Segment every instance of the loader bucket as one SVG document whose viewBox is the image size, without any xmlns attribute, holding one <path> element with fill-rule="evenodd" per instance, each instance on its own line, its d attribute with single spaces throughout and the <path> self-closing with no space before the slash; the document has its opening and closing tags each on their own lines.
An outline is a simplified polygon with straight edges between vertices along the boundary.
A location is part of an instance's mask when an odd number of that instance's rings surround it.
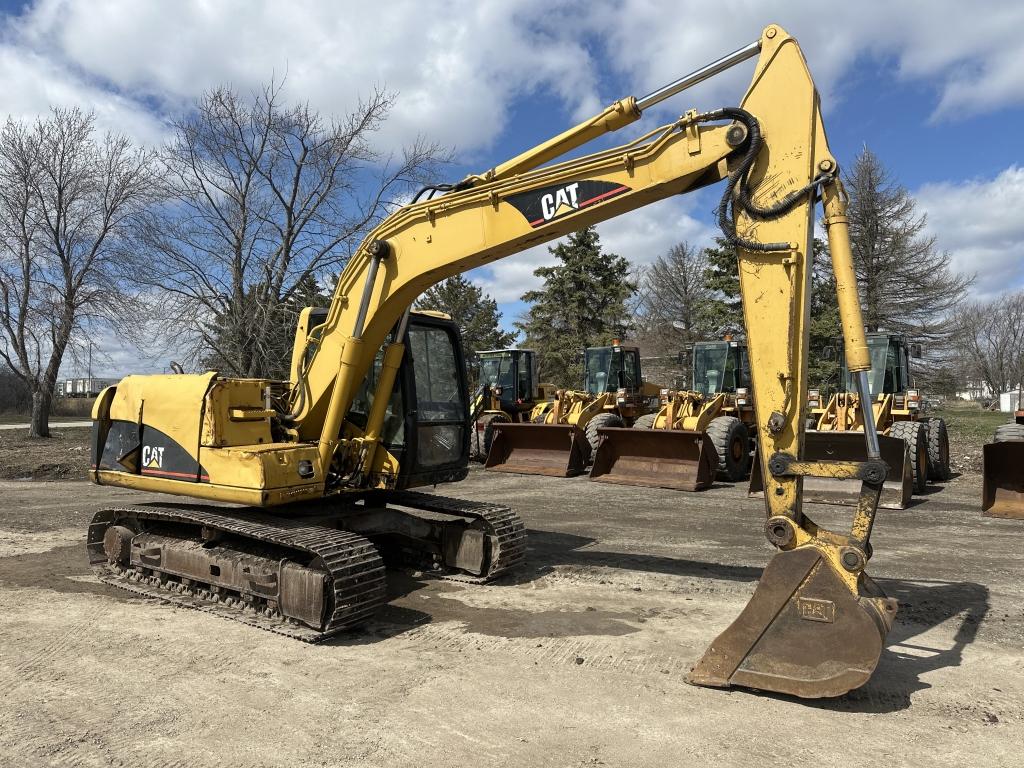
<svg viewBox="0 0 1024 768">
<path fill-rule="evenodd" d="M 811 544 L 777 553 L 765 568 L 753 596 L 736 620 L 716 638 L 686 679 L 692 684 L 722 688 L 738 686 L 808 698 L 837 697 L 865 683 L 875 668 L 897 610 L 897 601 L 887 598 L 864 572 L 858 577 L 857 594 L 853 594 L 834 565 Z"/>
<path fill-rule="evenodd" d="M 583 431 L 574 425 L 556 425 L 525 423 L 494 423 L 494 432 L 490 450 L 485 463 L 485 469 L 504 472 L 562 477 L 571 477 L 585 472 L 590 456 L 590 445 Z"/>
<path fill-rule="evenodd" d="M 598 428 L 599 441 L 590 478 L 602 482 L 690 491 L 704 490 L 712 485 L 718 463 L 718 456 L 710 437 L 705 433 L 679 430 L 618 428 Z"/>
<path fill-rule="evenodd" d="M 985 516 L 1016 519 L 1024 519 L 1024 441 L 1014 440 L 983 445 L 983 491 L 982 509 Z"/>
<path fill-rule="evenodd" d="M 889 468 L 879 501 L 878 507 L 890 509 L 904 509 L 909 505 L 913 488 L 913 477 L 912 468 L 905 441 L 899 438 L 879 435 L 881 458 Z M 810 461 L 865 461 L 867 456 L 863 432 L 807 431 L 803 459 Z M 803 477 L 804 501 L 857 506 L 861 485 L 859 480 L 841 480 L 817 477 Z M 760 463 L 756 454 L 749 487 L 750 494 L 756 494 L 764 491 L 764 480 Z"/>
</svg>

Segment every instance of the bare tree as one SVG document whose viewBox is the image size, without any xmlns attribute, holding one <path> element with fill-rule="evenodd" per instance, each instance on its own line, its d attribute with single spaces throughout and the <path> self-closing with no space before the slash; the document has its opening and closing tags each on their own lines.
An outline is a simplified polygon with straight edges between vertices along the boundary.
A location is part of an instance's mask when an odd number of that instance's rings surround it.
<svg viewBox="0 0 1024 768">
<path fill-rule="evenodd" d="M 170 332 L 185 332 L 194 344 L 194 358 L 240 376 L 281 376 L 287 368 L 296 294 L 338 272 L 365 233 L 387 213 L 394 199 L 425 178 L 444 159 L 438 146 L 417 141 L 397 159 L 383 155 L 371 142 L 394 104 L 394 95 L 378 90 L 341 120 L 327 120 L 307 105 L 285 105 L 280 83 L 271 83 L 247 100 L 229 87 L 216 88 L 199 100 L 194 111 L 174 124 L 174 137 L 162 155 L 169 202 L 150 213 L 138 236 L 147 281 L 164 299 Z"/>
<path fill-rule="evenodd" d="M 926 216 L 917 214 L 915 201 L 905 188 L 895 183 L 878 158 L 865 147 L 843 180 L 850 197 L 849 216 L 854 261 L 863 304 L 864 321 L 869 331 L 885 330 L 906 333 L 924 341 L 947 342 L 952 332 L 951 312 L 964 298 L 973 278 L 953 272 L 949 253 L 936 250 L 935 238 L 925 234 Z"/>
<path fill-rule="evenodd" d="M 642 298 L 637 316 L 638 334 L 649 352 L 660 355 L 675 355 L 685 343 L 700 340 L 709 332 L 707 308 L 714 295 L 707 281 L 709 262 L 706 251 L 699 250 L 684 241 L 671 247 L 665 255 L 659 256 L 643 274 L 640 291 Z"/>
<path fill-rule="evenodd" d="M 97 139 L 93 115 L 76 110 L 53 109 L 50 116 L 31 125 L 9 119 L 0 134 L 0 357 L 32 392 L 31 436 L 48 437 L 48 422 L 55 383 L 69 340 L 77 329 L 123 320 L 131 299 L 119 269 L 122 240 L 133 219 L 150 201 L 153 189 L 152 154 L 134 147 L 127 137 L 107 134 Z"/>
<path fill-rule="evenodd" d="M 967 378 L 983 382 L 996 395 L 1019 386 L 1024 378 L 1024 291 L 1002 295 L 994 301 L 977 301 L 966 304 L 958 314 L 956 347 L 961 357 Z"/>
</svg>

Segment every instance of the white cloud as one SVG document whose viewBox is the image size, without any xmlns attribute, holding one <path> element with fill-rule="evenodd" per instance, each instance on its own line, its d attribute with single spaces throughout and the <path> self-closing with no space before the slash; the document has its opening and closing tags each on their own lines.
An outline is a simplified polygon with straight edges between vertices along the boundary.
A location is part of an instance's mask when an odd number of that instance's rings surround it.
<svg viewBox="0 0 1024 768">
<path fill-rule="evenodd" d="M 302 0 L 287 3 L 219 2 L 136 3 L 128 0 L 100 3 L 42 0 L 9 28 L 9 36 L 27 51 L 58 61 L 122 92 L 135 94 L 173 112 L 211 86 L 227 82 L 241 89 L 257 88 L 273 76 L 287 75 L 289 97 L 309 101 L 324 112 L 343 113 L 375 86 L 384 86 L 401 96 L 381 139 L 396 146 L 421 133 L 445 145 L 471 150 L 487 146 L 502 130 L 511 100 L 524 93 L 546 88 L 564 99 L 569 113 L 596 106 L 594 67 L 583 44 L 570 36 L 574 26 L 559 23 L 560 12 L 551 13 L 543 0 L 485 3 L 462 0 L 441 7 L 416 0 L 363 4 Z"/>
<path fill-rule="evenodd" d="M 377 84 L 401 93 L 381 141 L 394 147 L 421 133 L 466 155 L 488 149 L 505 128 L 513 102 L 542 90 L 563 100 L 567 115 L 581 119 L 624 93 L 600 93 L 597 74 L 602 68 L 622 74 L 638 96 L 753 39 L 767 21 L 780 23 L 800 38 L 826 99 L 862 55 L 893 58 L 902 78 L 930 81 L 938 88 L 935 117 L 947 118 L 1024 102 L 1024 34 L 1024 3 L 992 4 L 980 9 L 958 0 L 824 4 L 803 0 L 770 3 L 748 0 L 726 3 L 593 0 L 584 6 L 557 0 L 454 0 L 443 5 L 407 0 L 365 4 L 321 0 L 140 3 L 129 0 L 40 0 L 6 24 L 0 73 L 5 74 L 0 109 L 21 115 L 41 111 L 50 103 L 91 104 L 134 135 L 151 136 L 160 133 L 152 112 L 174 113 L 208 87 L 227 82 L 246 90 L 287 72 L 289 95 L 328 112 L 343 112 Z M 665 105 L 673 113 L 695 104 L 735 103 L 751 72 L 747 64 Z"/>
<path fill-rule="evenodd" d="M 699 247 L 710 245 L 718 231 L 695 218 L 692 214 L 696 207 L 709 198 L 699 193 L 695 196 L 670 198 L 617 217 L 597 226 L 603 252 L 621 255 L 635 265 L 648 264 L 666 253 L 672 245 L 684 240 Z M 532 274 L 539 266 L 548 266 L 557 262 L 548 249 L 560 240 L 546 245 L 538 246 L 475 271 L 469 278 L 501 304 L 517 301 L 524 292 L 541 286 L 543 281 Z"/>
<path fill-rule="evenodd" d="M 990 298 L 1004 291 L 1024 288 L 1024 218 L 1014 214 L 1024 196 L 1024 167 L 1013 165 L 991 179 L 980 179 L 957 183 L 945 182 L 925 185 L 915 193 L 919 206 L 928 216 L 928 230 L 936 236 L 938 248 L 951 252 L 955 268 L 966 273 L 978 273 L 973 293 L 983 298 Z"/>
</svg>

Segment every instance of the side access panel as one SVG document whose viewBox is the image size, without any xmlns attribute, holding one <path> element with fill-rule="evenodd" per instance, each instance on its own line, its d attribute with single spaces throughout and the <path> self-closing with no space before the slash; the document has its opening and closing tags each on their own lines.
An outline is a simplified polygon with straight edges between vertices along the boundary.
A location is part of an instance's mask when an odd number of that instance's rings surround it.
<svg viewBox="0 0 1024 768">
<path fill-rule="evenodd" d="M 982 509 L 985 516 L 1024 520 L 1024 441 L 1006 441 L 983 445 L 983 482 Z"/>
<path fill-rule="evenodd" d="M 600 482 L 662 488 L 686 491 L 700 491 L 711 487 L 719 461 L 713 442 L 706 433 L 680 430 L 615 428 L 598 428 L 599 441 L 590 478 Z"/>
</svg>

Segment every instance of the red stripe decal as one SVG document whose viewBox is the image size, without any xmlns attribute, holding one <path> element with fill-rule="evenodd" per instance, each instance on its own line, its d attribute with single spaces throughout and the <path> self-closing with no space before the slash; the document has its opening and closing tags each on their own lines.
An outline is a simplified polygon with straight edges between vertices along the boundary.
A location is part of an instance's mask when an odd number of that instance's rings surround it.
<svg viewBox="0 0 1024 768">
<path fill-rule="evenodd" d="M 141 471 L 141 474 L 168 477 L 176 477 L 194 479 L 196 478 L 196 473 L 185 473 L 153 469 L 144 467 Z M 200 476 L 201 479 L 209 480 L 207 476 Z"/>
<path fill-rule="evenodd" d="M 610 190 L 600 195 L 580 203 L 580 208 L 582 208 L 607 198 L 629 190 L 628 186 L 621 186 L 615 189 Z"/>
</svg>

